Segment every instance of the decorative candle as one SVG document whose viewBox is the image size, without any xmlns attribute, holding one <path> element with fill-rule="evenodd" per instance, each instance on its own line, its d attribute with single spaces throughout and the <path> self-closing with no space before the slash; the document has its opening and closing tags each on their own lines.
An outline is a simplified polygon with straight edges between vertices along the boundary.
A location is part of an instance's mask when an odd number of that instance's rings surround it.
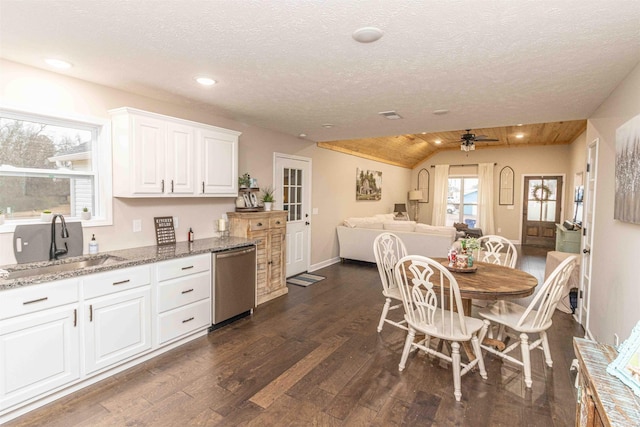
<svg viewBox="0 0 640 427">
<path fill-rule="evenodd" d="M 219 230 L 221 232 L 226 231 L 226 223 L 225 219 L 222 218 L 218 220 L 218 232 Z"/>
</svg>

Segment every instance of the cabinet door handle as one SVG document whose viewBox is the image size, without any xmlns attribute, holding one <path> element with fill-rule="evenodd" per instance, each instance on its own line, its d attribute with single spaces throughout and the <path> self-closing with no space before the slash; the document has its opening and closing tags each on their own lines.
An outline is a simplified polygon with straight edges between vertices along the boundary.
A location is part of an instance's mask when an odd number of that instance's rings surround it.
<svg viewBox="0 0 640 427">
<path fill-rule="evenodd" d="M 171 193 L 175 192 L 174 191 L 174 181 L 172 178 L 171 183 Z"/>
<path fill-rule="evenodd" d="M 182 321 L 182 323 L 186 323 L 190 321 L 194 320 L 194 317 L 192 317 L 188 319 Z"/>
<path fill-rule="evenodd" d="M 277 226 L 278 225 L 282 223 L 280 221 L 276 221 Z"/>
<path fill-rule="evenodd" d="M 165 185 L 164 187 L 165 182 L 163 178 L 161 181 L 161 192 L 164 193 L 165 189 Z"/>
<path fill-rule="evenodd" d="M 186 270 L 194 268 L 194 267 L 192 264 L 191 266 L 183 267 L 182 266 L 182 270 Z"/>
<path fill-rule="evenodd" d="M 202 185 L 202 192 L 204 195 L 205 191 L 205 183 L 203 180 Z"/>
<path fill-rule="evenodd" d="M 126 280 L 119 281 L 117 282 L 113 282 L 112 285 L 119 285 L 124 284 L 130 282 L 130 279 L 126 279 Z"/>
<path fill-rule="evenodd" d="M 90 316 L 89 321 L 92 322 L 93 318 L 93 311 L 92 306 L 91 304 L 89 308 L 90 314 Z"/>
<path fill-rule="evenodd" d="M 26 305 L 41 302 L 48 300 L 48 297 L 44 297 L 42 298 L 41 298 L 33 300 L 23 302 L 23 305 Z"/>
<path fill-rule="evenodd" d="M 189 289 L 181 292 L 182 294 L 186 294 L 194 291 L 193 287 L 192 289 Z"/>
<path fill-rule="evenodd" d="M 73 326 L 76 327 L 77 325 L 77 309 L 74 309 L 74 315 Z"/>
</svg>

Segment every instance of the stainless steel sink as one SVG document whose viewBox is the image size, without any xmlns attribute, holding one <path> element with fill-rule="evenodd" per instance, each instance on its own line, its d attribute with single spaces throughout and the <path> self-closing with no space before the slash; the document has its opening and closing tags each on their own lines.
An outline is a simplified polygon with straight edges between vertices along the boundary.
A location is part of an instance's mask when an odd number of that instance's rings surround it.
<svg viewBox="0 0 640 427">
<path fill-rule="evenodd" d="M 94 257 L 47 265 L 10 271 L 9 272 L 7 279 L 13 279 L 39 275 L 52 274 L 83 269 L 89 267 L 114 264 L 125 260 L 123 258 L 107 255 L 104 256 Z"/>
</svg>

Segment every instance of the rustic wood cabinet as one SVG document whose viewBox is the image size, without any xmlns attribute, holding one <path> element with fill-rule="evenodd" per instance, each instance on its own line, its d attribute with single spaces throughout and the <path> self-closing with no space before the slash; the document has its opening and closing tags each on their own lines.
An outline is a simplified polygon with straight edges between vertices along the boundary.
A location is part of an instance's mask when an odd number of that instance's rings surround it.
<svg viewBox="0 0 640 427">
<path fill-rule="evenodd" d="M 286 211 L 271 211 L 267 212 L 228 212 L 230 234 L 234 236 L 257 240 L 256 268 L 257 304 L 260 304 L 287 293 L 285 256 L 286 252 L 285 240 L 286 236 Z"/>
<path fill-rule="evenodd" d="M 619 379 L 607 373 L 606 368 L 617 356 L 616 350 L 610 346 L 579 338 L 574 338 L 574 349 L 579 363 L 579 384 L 576 414 L 576 426 L 584 427 L 611 426 L 628 426 L 640 420 L 640 399 L 634 396 L 633 391 L 622 383 Z"/>
</svg>

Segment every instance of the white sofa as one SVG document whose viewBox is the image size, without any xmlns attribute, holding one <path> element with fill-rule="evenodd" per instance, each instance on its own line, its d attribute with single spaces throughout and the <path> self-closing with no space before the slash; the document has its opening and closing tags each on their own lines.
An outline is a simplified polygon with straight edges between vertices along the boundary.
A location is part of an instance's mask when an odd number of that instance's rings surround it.
<svg viewBox="0 0 640 427">
<path fill-rule="evenodd" d="M 340 258 L 370 262 L 375 262 L 373 250 L 373 242 L 378 235 L 384 232 L 390 232 L 398 235 L 405 245 L 409 254 L 414 254 L 432 257 L 446 257 L 449 250 L 456 238 L 456 229 L 452 227 L 439 227 L 407 221 L 393 221 L 393 214 L 381 214 L 373 217 L 359 218 L 349 218 L 345 220 L 343 225 L 337 227 L 338 238 L 340 249 Z"/>
</svg>

